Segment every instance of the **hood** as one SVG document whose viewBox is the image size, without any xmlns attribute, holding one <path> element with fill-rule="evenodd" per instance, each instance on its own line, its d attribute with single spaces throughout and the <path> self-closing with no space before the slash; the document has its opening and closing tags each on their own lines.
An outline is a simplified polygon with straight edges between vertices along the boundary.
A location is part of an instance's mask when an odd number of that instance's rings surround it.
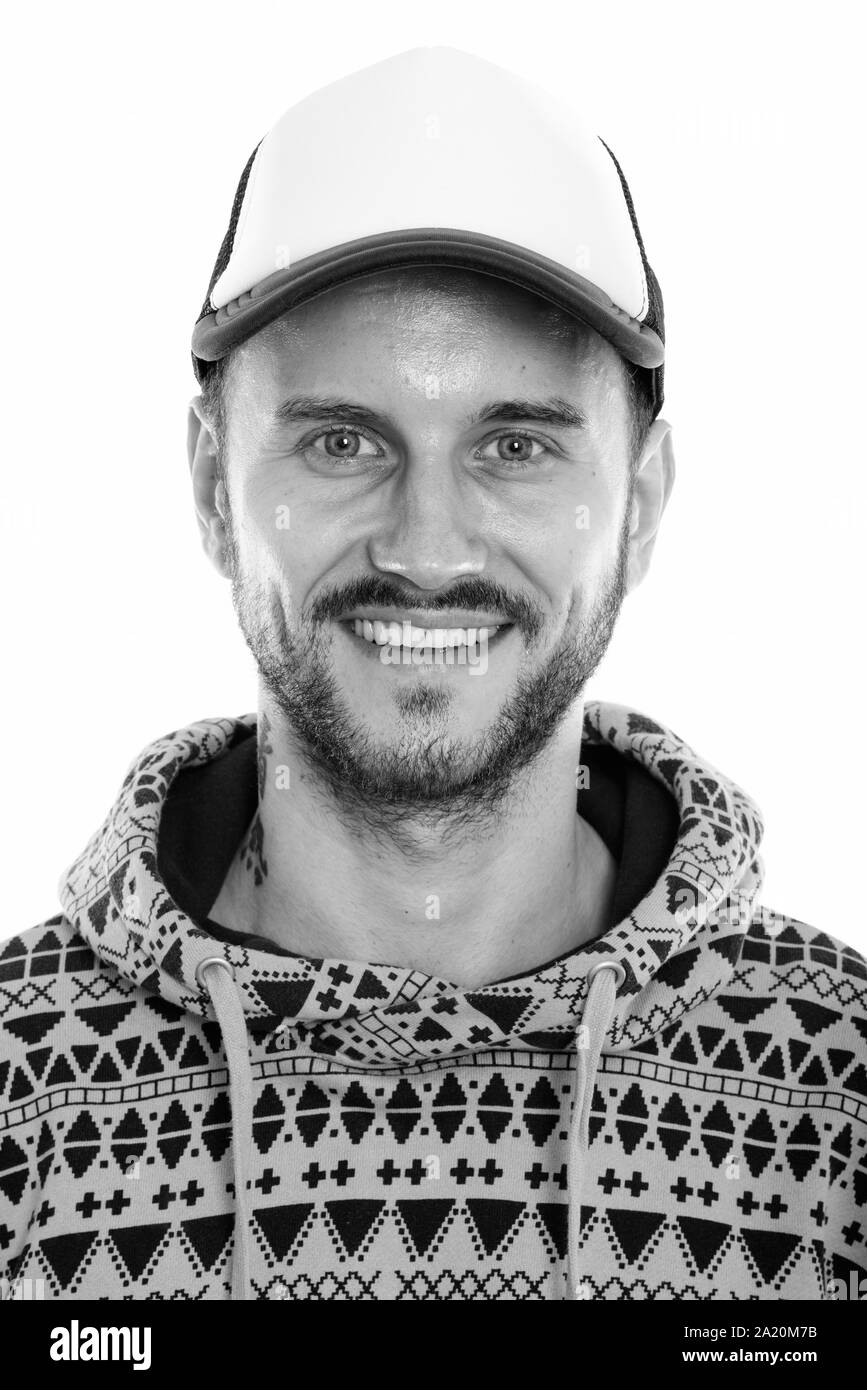
<svg viewBox="0 0 867 1390">
<path fill-rule="evenodd" d="M 135 985 L 191 1012 L 213 1019 L 215 1010 L 198 968 L 218 956 L 230 965 L 247 1027 L 252 1033 L 275 1034 L 273 1046 L 312 1049 L 364 1068 L 389 1067 L 497 1047 L 566 1047 L 579 1022 L 593 966 L 616 961 L 622 975 L 604 1046 L 606 1052 L 632 1049 L 700 1003 L 731 977 L 762 883 L 760 814 L 749 796 L 660 723 L 623 706 L 591 701 L 585 708 L 581 760 L 590 782 L 576 793 L 577 809 L 601 833 L 619 862 L 613 921 L 603 936 L 528 973 L 470 991 L 413 969 L 367 962 L 299 957 L 273 944 L 207 924 L 207 911 L 255 807 L 255 716 L 206 720 L 166 735 L 145 749 L 130 767 L 110 813 L 59 884 L 66 914 L 95 952 Z M 199 854 L 198 879 L 212 883 L 204 895 L 189 862 Z"/>
</svg>

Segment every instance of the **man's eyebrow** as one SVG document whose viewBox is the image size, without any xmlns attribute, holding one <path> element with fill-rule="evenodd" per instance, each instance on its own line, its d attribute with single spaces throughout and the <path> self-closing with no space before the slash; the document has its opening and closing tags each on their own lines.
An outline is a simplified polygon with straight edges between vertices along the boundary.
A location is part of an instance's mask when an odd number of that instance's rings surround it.
<svg viewBox="0 0 867 1390">
<path fill-rule="evenodd" d="M 559 396 L 543 400 L 535 399 L 512 399 L 493 402 L 469 420 L 469 424 L 484 423 L 501 420 L 507 423 L 516 423 L 523 420 L 535 420 L 562 428 L 585 428 L 588 419 L 582 410 Z"/>
<path fill-rule="evenodd" d="M 466 426 L 497 421 L 508 423 L 531 420 L 566 429 L 580 429 L 586 426 L 587 418 L 583 411 L 560 396 L 543 399 L 516 398 L 493 401 L 465 421 Z M 384 423 L 396 430 L 394 422 L 386 415 L 362 404 L 335 397 L 302 395 L 290 397 L 282 403 L 275 412 L 275 420 L 290 423 L 331 419 L 352 420 L 373 425 Z"/>
<path fill-rule="evenodd" d="M 389 423 L 388 417 L 360 404 L 334 397 L 326 397 L 302 395 L 288 398 L 275 410 L 275 420 L 292 423 L 297 422 L 322 420 L 332 418 L 352 418 L 369 423 L 373 423 L 385 421 Z"/>
</svg>

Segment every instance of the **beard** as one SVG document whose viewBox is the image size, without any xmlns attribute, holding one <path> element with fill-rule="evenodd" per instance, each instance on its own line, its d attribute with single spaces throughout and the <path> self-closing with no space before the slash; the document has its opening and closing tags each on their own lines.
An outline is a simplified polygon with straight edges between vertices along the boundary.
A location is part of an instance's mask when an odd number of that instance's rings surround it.
<svg viewBox="0 0 867 1390">
<path fill-rule="evenodd" d="M 510 694 L 485 728 L 470 740 L 458 738 L 447 727 L 454 693 L 429 683 L 403 682 L 395 689 L 395 737 L 379 739 L 351 711 L 341 693 L 330 656 L 329 622 L 362 604 L 412 608 L 418 604 L 385 575 L 368 576 L 316 600 L 307 615 L 294 616 L 276 588 L 256 585 L 243 573 L 229 509 L 224 516 L 234 606 L 241 630 L 257 665 L 260 679 L 304 763 L 315 773 L 315 781 L 345 814 L 356 813 L 369 828 L 400 838 L 400 827 L 411 818 L 443 829 L 443 819 L 455 827 L 495 816 L 518 777 L 546 748 L 579 699 L 608 646 L 626 591 L 630 503 L 626 504 L 616 560 L 592 603 L 582 612 L 573 598 L 563 633 L 549 654 L 535 667 L 521 671 Z M 524 598 L 482 577 L 461 579 L 439 594 L 424 593 L 426 610 L 461 608 L 494 610 L 516 624 L 530 656 L 544 632 L 544 615 Z"/>
</svg>

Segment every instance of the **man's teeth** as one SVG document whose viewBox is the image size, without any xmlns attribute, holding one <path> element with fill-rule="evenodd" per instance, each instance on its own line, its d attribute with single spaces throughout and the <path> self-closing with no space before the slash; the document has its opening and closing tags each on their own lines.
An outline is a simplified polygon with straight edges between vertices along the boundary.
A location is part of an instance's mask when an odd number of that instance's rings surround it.
<svg viewBox="0 0 867 1390">
<path fill-rule="evenodd" d="M 491 639 L 498 630 L 498 626 L 475 628 L 422 628 L 396 622 L 371 621 L 356 619 L 354 623 L 355 634 L 372 643 L 380 645 L 404 646 L 405 628 L 409 638 L 408 645 L 412 647 L 427 647 L 440 650 L 472 645 Z"/>
</svg>

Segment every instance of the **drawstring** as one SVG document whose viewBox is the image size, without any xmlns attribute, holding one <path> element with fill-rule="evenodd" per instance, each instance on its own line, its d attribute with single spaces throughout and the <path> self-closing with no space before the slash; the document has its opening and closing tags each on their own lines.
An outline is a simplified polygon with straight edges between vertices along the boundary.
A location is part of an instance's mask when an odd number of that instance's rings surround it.
<svg viewBox="0 0 867 1390">
<path fill-rule="evenodd" d="M 252 1121 L 253 1083 L 245 1017 L 241 1000 L 234 982 L 234 972 L 230 963 L 223 957 L 211 957 L 200 962 L 196 970 L 196 981 L 209 995 L 221 1032 L 228 1066 L 232 1123 L 233 1174 L 235 1193 L 234 1249 L 232 1276 L 232 1300 L 249 1299 L 249 1199 L 247 1187 L 248 1162 L 253 1142 Z"/>
<path fill-rule="evenodd" d="M 247 1187 L 247 1166 L 253 1143 L 252 1126 L 253 1083 L 245 1017 L 230 963 L 224 957 L 212 957 L 200 962 L 196 970 L 196 980 L 209 996 L 221 1031 L 228 1066 L 232 1120 L 232 1144 L 235 1197 L 234 1251 L 232 1278 L 232 1300 L 249 1299 L 249 1197 Z M 576 1045 L 576 1091 L 570 1126 L 568 1153 L 568 1252 L 569 1298 L 580 1299 L 577 1276 L 581 1210 L 580 1197 L 589 1146 L 589 1126 L 596 1076 L 606 1034 L 616 1006 L 616 992 L 625 977 L 625 969 L 618 961 L 596 963 L 588 976 L 589 990 L 579 1029 L 586 1030 L 587 1047 Z"/>
<path fill-rule="evenodd" d="M 584 1297 L 578 1288 L 578 1249 L 581 1214 L 580 1197 L 590 1143 L 589 1126 L 597 1071 L 606 1035 L 616 1004 L 616 993 L 626 974 L 623 965 L 616 961 L 596 963 L 588 975 L 588 995 L 578 1031 L 586 1030 L 586 1046 L 581 1046 L 582 1039 L 576 1040 L 576 1090 L 569 1134 L 568 1159 L 568 1263 L 569 1299 L 578 1299 Z"/>
</svg>

